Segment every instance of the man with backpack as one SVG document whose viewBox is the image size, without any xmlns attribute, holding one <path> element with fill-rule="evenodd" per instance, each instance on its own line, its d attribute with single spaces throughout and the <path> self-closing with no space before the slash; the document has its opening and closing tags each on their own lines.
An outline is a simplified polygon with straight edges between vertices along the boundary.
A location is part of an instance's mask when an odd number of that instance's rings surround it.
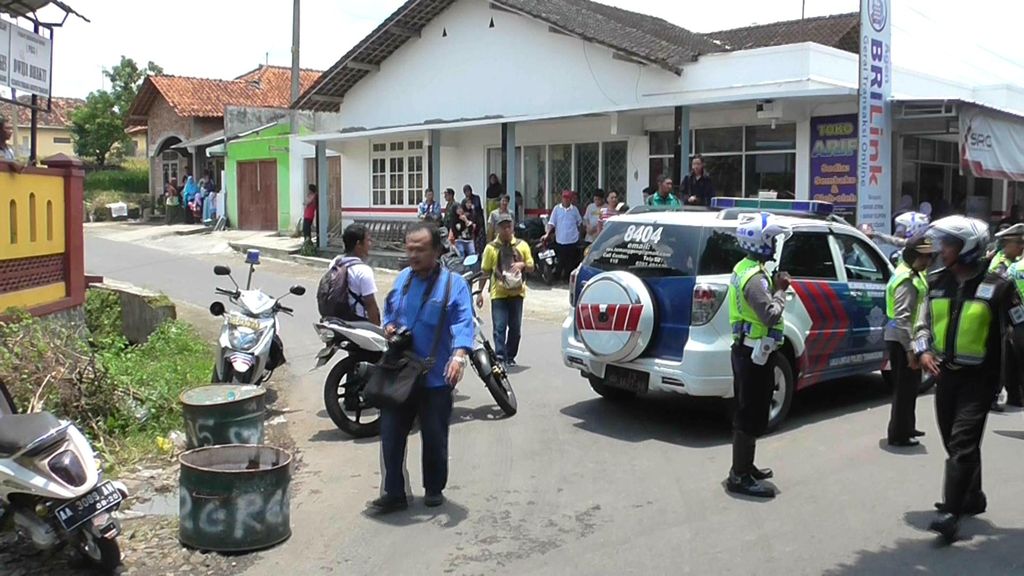
<svg viewBox="0 0 1024 576">
<path fill-rule="evenodd" d="M 514 237 L 512 214 L 499 212 L 496 218 L 497 237 L 485 247 L 481 268 L 484 273 L 479 284 L 481 293 L 477 298 L 477 307 L 483 307 L 483 292 L 489 279 L 491 283 L 492 322 L 494 329 L 495 352 L 499 360 L 510 366 L 515 366 L 521 337 L 524 298 L 526 291 L 524 275 L 534 270 L 534 262 L 529 244 Z"/>
<path fill-rule="evenodd" d="M 359 224 L 351 224 L 343 231 L 344 255 L 336 257 L 321 280 L 317 294 L 318 305 L 322 316 L 339 318 L 350 321 L 367 321 L 379 326 L 381 322 L 380 310 L 375 297 L 377 290 L 373 269 L 365 263 L 373 244 L 366 226 Z"/>
</svg>

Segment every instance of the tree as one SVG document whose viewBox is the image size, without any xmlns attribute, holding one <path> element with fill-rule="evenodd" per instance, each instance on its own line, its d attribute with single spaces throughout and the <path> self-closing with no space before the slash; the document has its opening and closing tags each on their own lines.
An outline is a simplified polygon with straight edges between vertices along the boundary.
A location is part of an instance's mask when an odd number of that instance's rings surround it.
<svg viewBox="0 0 1024 576">
<path fill-rule="evenodd" d="M 127 112 L 135 98 L 138 90 L 145 78 L 150 75 L 160 75 L 164 73 L 163 69 L 152 61 L 148 62 L 145 68 L 140 68 L 134 60 L 122 55 L 120 62 L 109 70 L 104 70 L 103 74 L 111 83 L 111 93 L 115 100 L 117 112 L 125 120 Z"/>
<path fill-rule="evenodd" d="M 115 109 L 117 101 L 111 92 L 100 90 L 89 94 L 84 105 L 75 110 L 71 116 L 71 129 L 75 152 L 78 156 L 94 160 L 101 167 L 106 165 L 107 161 L 126 147 L 129 140 L 122 118 Z"/>
</svg>

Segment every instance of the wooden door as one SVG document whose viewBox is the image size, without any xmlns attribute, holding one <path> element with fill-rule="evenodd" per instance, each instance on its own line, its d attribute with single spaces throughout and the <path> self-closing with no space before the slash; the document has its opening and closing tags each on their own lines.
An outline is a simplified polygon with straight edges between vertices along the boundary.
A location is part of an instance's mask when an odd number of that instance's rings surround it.
<svg viewBox="0 0 1024 576">
<path fill-rule="evenodd" d="M 329 229 L 333 231 L 340 223 L 342 215 L 341 165 L 341 156 L 332 156 L 327 158 L 328 166 L 328 195 Z M 317 184 L 316 163 L 315 158 L 306 158 L 304 164 L 304 181 L 303 196 L 305 196 L 309 184 Z"/>
<path fill-rule="evenodd" d="M 276 160 L 261 160 L 263 161 L 238 162 L 236 179 L 238 195 L 238 228 L 248 230 L 267 230 L 272 231 L 278 229 L 278 208 L 277 169 Z"/>
</svg>

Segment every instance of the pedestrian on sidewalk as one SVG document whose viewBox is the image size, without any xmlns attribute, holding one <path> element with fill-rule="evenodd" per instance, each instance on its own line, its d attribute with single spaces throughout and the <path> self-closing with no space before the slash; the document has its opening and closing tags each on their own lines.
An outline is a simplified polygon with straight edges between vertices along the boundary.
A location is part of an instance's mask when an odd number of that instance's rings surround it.
<svg viewBox="0 0 1024 576">
<path fill-rule="evenodd" d="M 606 194 L 604 190 L 599 188 L 594 191 L 593 200 L 586 208 L 583 218 L 586 233 L 584 241 L 584 247 L 589 247 L 595 240 L 601 228 L 601 213 L 606 204 Z"/>
<path fill-rule="evenodd" d="M 193 209 L 195 199 L 199 192 L 199 189 L 191 174 L 186 171 L 186 178 L 182 194 L 184 214 L 185 224 L 195 224 L 196 220 Z"/>
<path fill-rule="evenodd" d="M 406 250 L 409 266 L 400 273 L 386 302 L 384 317 L 385 332 L 391 337 L 405 329 L 411 334 L 411 351 L 421 358 L 429 358 L 436 349 L 435 362 L 421 378 L 408 400 L 397 407 L 381 408 L 382 495 L 369 505 L 381 514 L 407 508 L 411 490 L 404 472 L 406 446 L 414 421 L 418 419 L 421 433 L 423 477 L 426 507 L 436 507 L 445 503 L 443 494 L 448 478 L 448 441 L 454 389 L 464 375 L 468 362 L 468 355 L 474 344 L 474 328 L 471 293 L 466 282 L 440 265 L 442 239 L 438 227 L 416 222 L 406 235 Z M 443 319 L 447 326 L 439 324 Z"/>
<path fill-rule="evenodd" d="M 493 241 L 497 236 L 497 231 L 499 219 L 505 215 L 512 217 L 510 210 L 510 198 L 507 194 L 503 194 L 499 200 L 498 207 L 489 213 L 487 232 L 489 241 Z"/>
<path fill-rule="evenodd" d="M 498 232 L 497 238 L 486 246 L 481 267 L 483 273 L 479 285 L 480 294 L 477 298 L 476 307 L 481 308 L 484 302 L 483 293 L 489 280 L 495 353 L 499 360 L 509 366 L 515 366 L 521 338 L 524 303 L 526 292 L 525 274 L 534 272 L 534 262 L 529 244 L 514 237 L 514 220 L 510 213 L 498 214 L 496 225 Z"/>
<path fill-rule="evenodd" d="M 909 239 L 904 246 L 899 264 L 886 289 L 886 304 L 888 321 L 884 331 L 893 384 L 893 400 L 887 434 L 887 445 L 897 447 L 910 447 L 918 445 L 917 437 L 925 435 L 916 428 L 916 403 L 921 377 L 920 367 L 912 346 L 914 328 L 920 306 L 927 298 L 927 280 L 924 273 L 931 263 L 934 250 L 931 240 L 924 236 L 923 231 L 918 231 L 917 235 Z"/>
<path fill-rule="evenodd" d="M 569 189 L 562 192 L 562 202 L 552 210 L 548 223 L 548 229 L 543 239 L 546 243 L 554 235 L 557 262 L 556 277 L 561 281 L 567 281 L 570 274 L 579 263 L 579 244 L 584 223 L 580 212 L 572 202 L 575 195 Z"/>
<path fill-rule="evenodd" d="M 5 115 L 0 114 L 0 161 L 8 164 L 15 173 L 21 173 L 25 167 L 17 162 L 13 147 L 10 142 L 13 140 L 13 128 L 10 122 Z"/>
<path fill-rule="evenodd" d="M 470 255 L 476 254 L 475 238 L 476 224 L 469 216 L 469 212 L 475 209 L 473 205 L 468 201 L 456 208 L 456 218 L 450 232 L 450 240 L 453 240 L 458 254 L 463 259 Z"/>
<path fill-rule="evenodd" d="M 441 220 L 441 206 L 435 201 L 434 192 L 431 188 L 427 188 L 424 193 L 424 200 L 418 205 L 417 218 L 422 221 L 438 224 Z"/>
<path fill-rule="evenodd" d="M 316 219 L 318 210 L 318 190 L 316 184 L 309 184 L 304 204 L 303 223 L 303 235 L 305 243 L 312 243 L 312 233 Z"/>
<path fill-rule="evenodd" d="M 926 305 L 921 307 L 915 331 L 914 349 L 924 370 L 936 378 L 936 419 L 948 457 L 945 464 L 943 502 L 935 504 L 941 515 L 928 527 L 951 543 L 957 539 L 961 516 L 984 513 L 988 503 L 981 486 L 981 443 L 990 406 L 998 391 L 1004 338 L 1012 332 L 1018 357 L 1024 356 L 1024 308 L 1016 288 L 1006 279 L 989 271 L 983 258 L 989 239 L 988 224 L 981 220 L 960 216 L 950 216 L 933 222 L 927 232 L 937 249 L 944 268 L 930 275 Z"/>
</svg>

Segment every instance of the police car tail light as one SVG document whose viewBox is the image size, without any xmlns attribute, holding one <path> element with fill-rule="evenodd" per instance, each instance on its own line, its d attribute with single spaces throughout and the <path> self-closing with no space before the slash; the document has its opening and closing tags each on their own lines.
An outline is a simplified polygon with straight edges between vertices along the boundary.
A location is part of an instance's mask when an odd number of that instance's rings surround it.
<svg viewBox="0 0 1024 576">
<path fill-rule="evenodd" d="M 728 289 L 728 285 L 718 284 L 699 284 L 694 287 L 691 320 L 691 326 L 697 326 L 704 325 L 710 322 L 717 313 L 725 299 Z"/>
</svg>

